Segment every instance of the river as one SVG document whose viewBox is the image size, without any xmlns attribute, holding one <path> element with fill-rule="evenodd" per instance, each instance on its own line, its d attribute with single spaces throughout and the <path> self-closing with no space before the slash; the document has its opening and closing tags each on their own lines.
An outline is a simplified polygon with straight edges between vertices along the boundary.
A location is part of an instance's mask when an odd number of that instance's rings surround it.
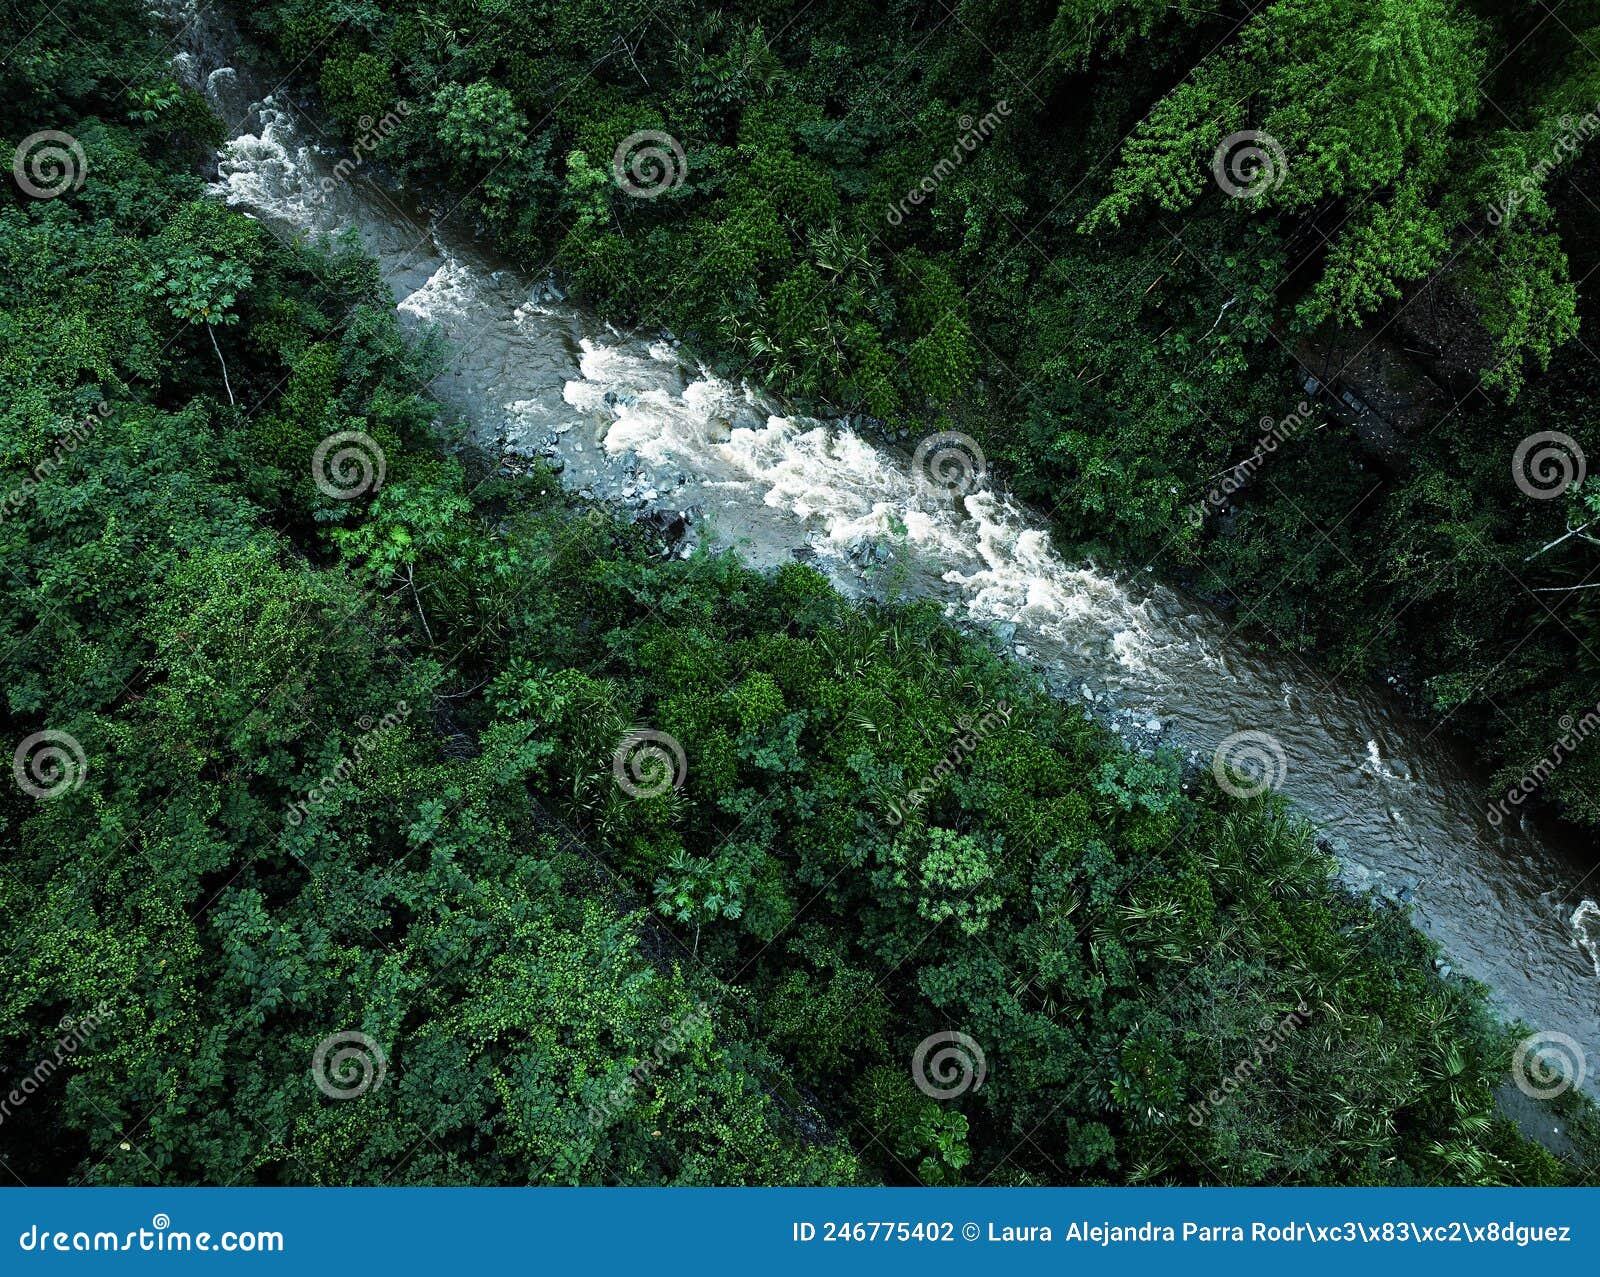
<svg viewBox="0 0 1600 1277">
<path fill-rule="evenodd" d="M 1386 689 L 1338 682 L 1294 657 L 1249 645 L 1220 614 L 1156 580 L 1062 557 L 1040 521 L 994 485 L 961 440 L 896 448 L 844 421 L 797 417 L 763 394 L 685 363 L 669 334 L 619 332 L 562 298 L 553 281 L 527 277 L 479 247 L 463 220 L 371 182 L 361 155 L 328 146 L 281 86 L 268 94 L 228 64 L 233 45 L 221 20 L 189 10 L 166 15 L 181 27 L 177 73 L 204 91 L 235 134 L 219 155 L 216 195 L 284 235 L 317 237 L 353 229 L 378 264 L 407 327 L 438 332 L 448 342 L 449 364 L 430 389 L 462 415 L 485 448 L 556 461 L 568 486 L 636 511 L 687 512 L 693 539 L 733 547 L 756 568 L 805 557 L 850 595 L 937 598 L 957 624 L 988 630 L 1136 748 L 1170 747 L 1201 768 L 1223 755 L 1242 764 L 1232 783 L 1271 783 L 1322 830 L 1347 882 L 1408 906 L 1416 925 L 1440 944 L 1449 970 L 1484 982 L 1497 1009 L 1541 1032 L 1568 1034 L 1588 1053 L 1589 1088 L 1600 1093 L 1600 916 L 1591 868 L 1525 822 L 1488 823 L 1483 782 L 1457 743 L 1414 722 Z"/>
</svg>

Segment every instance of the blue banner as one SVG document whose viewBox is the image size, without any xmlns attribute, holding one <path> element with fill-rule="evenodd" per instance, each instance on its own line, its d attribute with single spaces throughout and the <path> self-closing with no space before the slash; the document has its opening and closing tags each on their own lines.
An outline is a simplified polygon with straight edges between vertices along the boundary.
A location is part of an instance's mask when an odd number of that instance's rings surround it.
<svg viewBox="0 0 1600 1277">
<path fill-rule="evenodd" d="M 1420 1265 L 1448 1265 L 1451 1273 L 1506 1273 L 1508 1265 L 1541 1264 L 1573 1272 L 1600 1272 L 1600 1190 L 984 1189 L 438 1189 L 17 1189 L 0 1195 L 0 1272 L 322 1269 L 332 1264 L 382 1273 L 448 1272 L 453 1266 L 491 1264 L 525 1272 L 570 1267 L 599 1272 L 708 1273 L 751 1264 L 762 1275 L 921 1272 L 956 1263 L 1003 1273 L 1257 1271 L 1290 1262 L 1303 1274 L 1413 1271 Z"/>
</svg>

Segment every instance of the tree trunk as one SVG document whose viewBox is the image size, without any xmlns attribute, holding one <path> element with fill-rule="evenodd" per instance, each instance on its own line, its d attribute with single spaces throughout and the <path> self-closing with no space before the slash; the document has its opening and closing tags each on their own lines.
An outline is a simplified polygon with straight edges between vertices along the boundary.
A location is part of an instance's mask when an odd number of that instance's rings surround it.
<svg viewBox="0 0 1600 1277">
<path fill-rule="evenodd" d="M 229 396 L 230 404 L 236 404 L 236 400 L 232 391 L 224 358 L 214 334 L 214 326 L 208 323 L 206 328 L 222 369 L 225 387 Z"/>
</svg>

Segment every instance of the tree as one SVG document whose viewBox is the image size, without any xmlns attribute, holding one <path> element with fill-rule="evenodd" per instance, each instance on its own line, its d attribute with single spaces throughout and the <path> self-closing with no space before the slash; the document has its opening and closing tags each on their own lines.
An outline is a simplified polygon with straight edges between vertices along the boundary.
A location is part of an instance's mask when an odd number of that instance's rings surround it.
<svg viewBox="0 0 1600 1277">
<path fill-rule="evenodd" d="M 253 229 L 242 226 L 211 200 L 187 204 L 156 242 L 151 271 L 139 288 L 163 301 L 173 317 L 191 325 L 203 325 L 221 367 L 230 405 L 236 402 L 225 361 L 215 335 L 216 327 L 236 325 L 240 317 L 233 309 L 241 293 L 252 284 L 252 267 L 262 252 Z"/>
</svg>

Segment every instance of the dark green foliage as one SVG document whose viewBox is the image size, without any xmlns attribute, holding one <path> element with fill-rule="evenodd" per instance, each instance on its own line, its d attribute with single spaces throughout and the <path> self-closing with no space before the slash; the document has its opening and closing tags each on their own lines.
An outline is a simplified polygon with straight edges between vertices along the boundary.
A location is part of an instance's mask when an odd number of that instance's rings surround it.
<svg viewBox="0 0 1600 1277">
<path fill-rule="evenodd" d="M 59 730 L 82 746 L 82 783 L 46 800 L 0 786 L 0 926 L 10 953 L 0 985 L 0 1066 L 19 1079 L 52 1051 L 63 1016 L 103 1018 L 28 1101 L 0 1116 L 0 1158 L 22 1180 L 103 1183 L 574 1183 L 1561 1182 L 1578 1177 L 1492 1115 L 1508 1048 L 1471 989 L 1439 981 L 1405 919 L 1339 892 L 1309 832 L 1272 806 L 1240 806 L 1183 782 L 1173 759 L 1139 759 L 927 606 L 876 610 L 848 605 L 807 568 L 756 576 L 726 556 L 662 563 L 641 531 L 569 506 L 548 477 L 479 473 L 435 430 L 428 355 L 404 347 L 373 272 L 349 246 L 285 248 L 159 166 L 204 131 L 153 71 L 132 111 L 118 79 L 83 70 L 47 26 L 2 112 L 11 137 L 45 114 L 72 123 L 96 174 L 80 193 L 0 207 L 0 463 L 22 477 L 68 437 L 76 444 L 0 518 L 3 741 Z M 1038 491 L 1079 467 L 1093 490 L 1078 520 L 1113 515 L 1149 538 L 1178 507 L 1171 481 L 1228 453 L 1190 410 L 1252 367 L 1267 339 L 1264 295 L 1286 272 L 1283 236 L 1257 226 L 1245 256 L 1216 208 L 1186 222 L 1187 248 L 1136 235 L 1089 255 L 1066 216 L 1051 231 L 1083 253 L 1033 273 L 1007 250 L 1008 226 L 1039 193 L 1014 171 L 1040 135 L 1027 113 L 954 173 L 893 251 L 850 212 L 915 182 L 924 153 L 896 117 L 906 85 L 870 74 L 890 54 L 915 58 L 928 94 L 906 105 L 928 127 L 988 106 L 955 88 L 1027 70 L 1043 95 L 1078 62 L 1121 47 L 1109 5 L 1025 6 L 1000 60 L 953 34 L 916 51 L 924 20 L 843 3 L 797 30 L 785 5 L 677 17 L 684 41 L 633 45 L 643 5 L 552 3 L 503 21 L 474 5 L 329 7 L 303 0 L 265 8 L 260 21 L 349 123 L 399 85 L 433 84 L 403 165 L 476 188 L 486 220 L 517 252 L 562 251 L 605 301 L 636 307 L 684 282 L 671 322 L 819 393 L 850 385 L 877 409 L 1015 410 Z M 616 134 L 664 125 L 682 133 L 692 170 L 681 190 L 631 203 L 605 184 Z M 918 1044 L 946 1030 L 969 1035 L 988 1059 L 982 1088 L 937 1100 L 913 1081 Z M 311 452 L 345 431 L 367 436 L 387 460 L 382 486 L 341 501 L 312 482 Z M 635 798 L 616 781 L 617 749 L 635 729 L 669 733 L 685 752 L 681 786 Z M 384 1053 L 384 1081 L 356 1099 L 332 1099 L 313 1080 L 319 1043 L 362 1033 Z M 1477 515 L 1442 479 L 1405 490 L 1448 537 Z M 1041 375 L 1037 386 L 983 389 L 983 331 Z M 117 1 L 99 30 L 129 61 L 160 55 Z M 1207 1099 L 1291 1015 L 1295 1022 L 1237 1095 Z M 1152 451 L 1123 458 L 1106 440 L 1133 413 L 1150 420 Z M 974 29 L 1005 31 L 1001 5 L 966 4 Z M 1164 21 L 1142 5 L 1131 19 L 1148 36 Z"/>
<path fill-rule="evenodd" d="M 1570 544 L 1518 585 L 1525 557 L 1567 528 L 1561 503 L 1530 505 L 1505 478 L 1511 450 L 1528 432 L 1557 425 L 1596 449 L 1571 401 L 1591 364 L 1578 285 L 1593 269 L 1595 146 L 1600 5 L 1574 0 L 1556 24 L 1535 8 L 1442 0 L 1296 0 L 1189 8 L 1127 0 L 960 0 L 952 10 L 878 4 L 668 6 L 537 4 L 503 15 L 461 3 L 440 16 L 410 0 L 347 9 L 310 0 L 283 0 L 251 11 L 256 28 L 290 60 L 308 59 L 335 115 L 374 109 L 386 86 L 427 106 L 392 144 L 403 175 L 447 185 L 503 248 L 536 269 L 557 264 L 589 302 L 622 319 L 667 326 L 716 366 L 765 378 L 792 395 L 926 428 L 954 419 L 1021 494 L 1053 512 L 1065 537 L 1165 564 L 1216 597 L 1247 603 L 1271 640 L 1318 647 L 1334 668 L 1399 674 L 1420 707 L 1469 732 L 1493 765 L 1517 774 L 1549 746 L 1559 717 L 1592 709 L 1594 593 L 1577 589 L 1593 563 Z M 1337 341 L 1423 359 L 1397 374 L 1401 394 L 1426 372 L 1442 384 L 1435 408 L 1387 451 L 1338 433 L 1293 441 L 1232 504 L 1237 517 L 1191 517 L 1215 477 L 1253 452 L 1263 420 L 1280 421 L 1300 399 L 1295 359 L 1317 366 Z M 663 194 L 635 199 L 610 178 L 617 147 L 641 129 L 669 133 L 684 151 Z M 1275 171 L 1254 198 L 1228 199 L 1211 172 L 1214 151 L 1244 130 L 1269 134 Z M 1440 542 L 1461 539 L 1414 499 L 1419 489 L 1454 489 L 1483 519 L 1462 554 L 1482 571 L 1440 570 Z M 1584 823 L 1600 767 L 1593 745 L 1544 797 Z M 1570 667 L 1558 696 L 1501 698 L 1485 678 L 1527 689 Z M 1436 336 L 1405 335 L 1396 321 L 1439 311 L 1456 316 Z M 1484 614 L 1485 589 L 1517 601 Z"/>
</svg>

